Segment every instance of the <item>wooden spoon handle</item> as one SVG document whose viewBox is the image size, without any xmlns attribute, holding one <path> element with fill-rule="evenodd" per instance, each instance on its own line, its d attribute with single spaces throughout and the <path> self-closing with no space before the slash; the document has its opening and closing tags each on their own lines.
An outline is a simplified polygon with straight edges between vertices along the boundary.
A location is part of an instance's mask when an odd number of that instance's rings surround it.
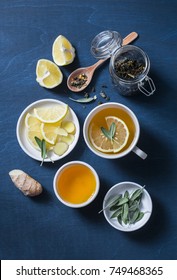
<svg viewBox="0 0 177 280">
<path fill-rule="evenodd" d="M 123 40 L 123 41 L 122 45 L 126 45 L 130 43 L 138 37 L 138 33 L 134 32 L 132 32 L 126 36 Z"/>
</svg>

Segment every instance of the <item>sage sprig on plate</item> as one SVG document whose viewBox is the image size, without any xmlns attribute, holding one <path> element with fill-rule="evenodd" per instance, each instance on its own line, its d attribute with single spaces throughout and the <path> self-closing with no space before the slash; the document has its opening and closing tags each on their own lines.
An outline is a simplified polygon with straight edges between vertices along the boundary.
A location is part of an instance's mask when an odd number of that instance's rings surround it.
<svg viewBox="0 0 177 280">
<path fill-rule="evenodd" d="M 110 127 L 109 130 L 108 130 L 103 127 L 101 127 L 101 130 L 102 132 L 108 139 L 112 141 L 114 137 L 116 129 L 116 124 L 113 122 Z"/>
<path fill-rule="evenodd" d="M 125 225 L 130 224 L 128 225 L 134 224 L 139 221 L 144 217 L 145 212 L 141 212 L 141 201 L 143 193 L 144 187 L 139 189 L 137 189 L 131 194 L 127 191 L 126 190 L 124 194 L 120 194 L 119 196 L 112 200 L 111 205 L 109 202 L 109 209 L 112 213 L 110 217 L 112 220 L 112 218 L 116 218 L 118 222 L 122 225 L 124 224 Z M 108 208 L 106 206 L 104 209 Z"/>
<path fill-rule="evenodd" d="M 42 166 L 45 158 L 47 157 L 47 154 L 46 143 L 44 139 L 40 140 L 42 139 L 39 139 L 36 135 L 35 138 L 34 136 L 35 140 L 39 147 L 41 151 L 41 153 L 42 161 L 40 165 Z"/>
</svg>

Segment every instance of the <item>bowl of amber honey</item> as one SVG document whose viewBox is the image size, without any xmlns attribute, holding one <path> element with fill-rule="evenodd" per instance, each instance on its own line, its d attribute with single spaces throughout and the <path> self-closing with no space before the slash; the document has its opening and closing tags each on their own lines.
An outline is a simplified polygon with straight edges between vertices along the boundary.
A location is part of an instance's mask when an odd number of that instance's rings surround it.
<svg viewBox="0 0 177 280">
<path fill-rule="evenodd" d="M 61 202 L 67 206 L 74 208 L 80 208 L 86 206 L 92 202 L 96 197 L 99 191 L 100 183 L 98 175 L 94 168 L 90 165 L 85 162 L 81 161 L 72 161 L 65 164 L 59 168 L 54 177 L 53 184 L 54 191 L 56 196 L 59 200 Z"/>
</svg>

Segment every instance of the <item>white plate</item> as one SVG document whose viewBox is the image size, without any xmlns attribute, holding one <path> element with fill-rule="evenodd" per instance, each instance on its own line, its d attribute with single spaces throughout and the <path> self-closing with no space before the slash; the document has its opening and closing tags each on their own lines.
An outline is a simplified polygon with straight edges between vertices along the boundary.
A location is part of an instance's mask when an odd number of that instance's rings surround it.
<svg viewBox="0 0 177 280">
<path fill-rule="evenodd" d="M 36 107 L 48 107 L 59 104 L 63 105 L 66 104 L 58 100 L 52 99 L 43 99 L 35 102 L 29 105 L 21 114 L 18 120 L 16 130 L 17 139 L 22 150 L 29 156 L 34 159 L 41 161 L 41 154 L 39 149 L 39 151 L 32 146 L 27 139 L 26 134 L 27 128 L 26 130 L 25 123 L 25 118 L 27 113 L 33 113 L 33 109 Z M 76 129 L 75 137 L 73 142 L 69 147 L 67 151 L 61 156 L 59 156 L 51 152 L 50 156 L 51 156 L 52 161 L 56 161 L 61 159 L 68 155 L 74 148 L 78 141 L 80 132 L 80 127 L 78 119 L 76 115 L 73 110 L 69 107 L 69 111 L 65 119 L 74 122 Z M 45 162 L 47 162 L 51 161 L 48 157 L 47 159 L 46 157 Z"/>
<path fill-rule="evenodd" d="M 103 211 L 106 219 L 111 226 L 121 231 L 134 231 L 140 228 L 146 224 L 150 217 L 152 212 L 152 201 L 150 196 L 148 192 L 144 188 L 143 195 L 141 201 L 141 206 L 140 210 L 144 212 L 146 212 L 143 218 L 139 221 L 134 224 L 128 225 L 120 225 L 116 218 L 110 218 L 113 212 L 109 210 L 109 207 L 107 207 L 109 205 L 109 201 L 116 195 L 120 194 L 124 194 L 126 190 L 129 191 L 129 194 L 133 193 L 136 189 L 141 188 L 143 187 L 138 184 L 133 182 L 122 182 L 113 186 L 107 193 L 104 199 L 103 204 L 103 210 L 105 207 L 107 208 Z"/>
</svg>

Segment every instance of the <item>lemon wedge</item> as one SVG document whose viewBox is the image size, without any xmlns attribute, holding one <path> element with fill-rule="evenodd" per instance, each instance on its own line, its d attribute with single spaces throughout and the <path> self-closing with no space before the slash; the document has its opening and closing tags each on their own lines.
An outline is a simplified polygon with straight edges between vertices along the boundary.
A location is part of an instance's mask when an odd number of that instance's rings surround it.
<svg viewBox="0 0 177 280">
<path fill-rule="evenodd" d="M 36 80 L 39 84 L 41 86 L 46 88 L 51 89 L 61 84 L 61 83 L 63 79 L 63 75 L 61 71 L 56 64 L 49 60 L 45 59 L 39 59 L 36 66 Z"/>
<path fill-rule="evenodd" d="M 75 57 L 75 50 L 67 38 L 62 35 L 59 35 L 55 40 L 52 47 L 52 54 L 54 62 L 59 66 L 63 66 L 72 63 Z"/>
</svg>

